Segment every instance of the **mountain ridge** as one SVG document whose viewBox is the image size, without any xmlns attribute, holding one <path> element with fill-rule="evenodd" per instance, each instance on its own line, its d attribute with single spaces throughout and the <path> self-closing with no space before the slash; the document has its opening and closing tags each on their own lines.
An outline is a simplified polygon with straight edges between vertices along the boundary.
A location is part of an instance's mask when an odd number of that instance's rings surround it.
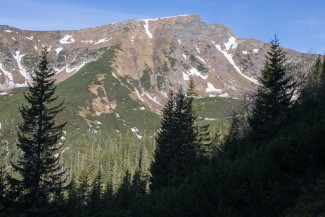
<svg viewBox="0 0 325 217">
<path fill-rule="evenodd" d="M 213 96 L 240 98 L 245 92 L 254 90 L 258 84 L 257 80 L 264 61 L 264 57 L 268 49 L 268 44 L 254 39 L 238 39 L 231 30 L 222 24 L 207 24 L 197 15 L 180 15 L 178 16 L 124 21 L 106 25 L 76 30 L 40 31 L 20 30 L 16 28 L 7 26 L 1 26 L 0 36 L 2 40 L 0 44 L 0 91 L 4 94 L 14 87 L 26 86 L 30 78 L 29 73 L 33 71 L 41 48 L 45 45 L 49 48 L 49 58 L 53 63 L 52 67 L 56 72 L 56 78 L 58 82 L 62 82 L 81 69 L 87 64 L 100 58 L 107 49 L 119 43 L 120 47 L 112 64 L 112 75 L 117 77 L 119 81 L 126 80 L 130 87 L 132 95 L 155 111 L 159 110 L 164 102 L 169 89 L 176 89 L 180 86 L 186 86 L 191 75 L 195 80 L 199 93 L 202 97 Z M 303 62 L 315 57 L 286 49 L 291 62 Z"/>
</svg>

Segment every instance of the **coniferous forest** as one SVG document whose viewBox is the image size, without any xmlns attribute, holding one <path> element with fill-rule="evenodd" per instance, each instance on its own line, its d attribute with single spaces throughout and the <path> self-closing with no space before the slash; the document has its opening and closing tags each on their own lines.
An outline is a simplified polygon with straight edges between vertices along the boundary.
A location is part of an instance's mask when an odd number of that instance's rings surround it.
<svg viewBox="0 0 325 217">
<path fill-rule="evenodd" d="M 215 129 L 196 114 L 202 107 L 193 101 L 197 97 L 194 80 L 190 79 L 187 91 L 180 87 L 177 92 L 169 91 L 167 103 L 163 106 L 159 129 L 154 136 L 146 136 L 141 140 L 134 139 L 130 136 L 109 135 L 104 132 L 65 139 L 65 122 L 57 121 L 57 115 L 64 110 L 64 101 L 55 93 L 56 89 L 46 47 L 42 51 L 38 65 L 32 76 L 32 81 L 24 95 L 25 102 L 19 109 L 22 119 L 18 126 L 15 155 L 2 164 L 0 172 L 0 216 L 140 216 L 160 216 L 205 217 L 209 216 L 224 217 L 271 217 L 275 216 L 292 217 L 318 217 L 325 216 L 325 57 L 319 56 L 303 84 L 296 81 L 289 72 L 286 56 L 276 36 L 270 44 L 256 92 L 248 100 L 242 112 L 233 113 L 225 134 L 222 130 Z M 70 150 L 63 158 L 62 154 L 67 150 L 65 143 L 69 143 Z"/>
</svg>

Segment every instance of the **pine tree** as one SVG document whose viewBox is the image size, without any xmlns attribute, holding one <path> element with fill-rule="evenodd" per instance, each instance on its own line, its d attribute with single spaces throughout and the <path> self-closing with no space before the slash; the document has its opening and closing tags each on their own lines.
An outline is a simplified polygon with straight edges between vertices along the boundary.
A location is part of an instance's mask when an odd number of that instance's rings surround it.
<svg viewBox="0 0 325 217">
<path fill-rule="evenodd" d="M 176 163 L 173 165 L 175 173 L 182 173 L 188 170 L 193 164 L 195 160 L 197 151 L 196 149 L 197 145 L 196 143 L 197 141 L 195 129 L 195 126 L 194 126 L 196 118 L 192 105 L 193 101 L 193 97 L 186 97 L 181 87 L 176 94 L 175 99 L 175 104 L 174 117 L 176 126 L 175 132 L 177 136 L 174 139 L 173 151 L 175 156 L 172 160 Z"/>
<path fill-rule="evenodd" d="M 102 197 L 103 192 L 102 191 L 102 184 L 103 186 L 102 179 L 102 175 L 100 170 L 99 170 L 92 184 L 92 186 L 89 197 L 89 205 L 88 203 L 89 208 L 89 212 L 91 215 L 95 215 L 97 211 L 98 212 L 103 208 Z"/>
<path fill-rule="evenodd" d="M 249 120 L 249 124 L 255 137 L 263 138 L 269 136 L 274 136 L 277 132 L 277 127 L 285 123 L 289 111 L 294 90 L 294 82 L 292 82 L 291 78 L 286 75 L 287 70 L 285 65 L 286 61 L 286 53 L 281 49 L 276 35 L 270 44 L 270 50 L 267 55 L 263 70 L 261 72 L 261 76 L 259 79 L 260 86 L 258 88 L 255 101 Z"/>
<path fill-rule="evenodd" d="M 323 57 L 323 61 L 321 69 L 322 69 L 320 74 L 320 78 L 323 85 L 325 84 L 325 54 Z"/>
<path fill-rule="evenodd" d="M 183 176 L 190 169 L 197 158 L 197 141 L 195 129 L 195 123 L 196 117 L 193 110 L 192 104 L 193 98 L 185 95 L 181 87 L 175 95 L 170 93 L 167 103 L 163 109 L 163 116 L 160 129 L 158 131 L 156 139 L 156 148 L 154 158 L 154 162 L 151 167 L 151 189 L 160 189 L 165 186 L 174 178 Z"/>
<path fill-rule="evenodd" d="M 195 124 L 195 128 L 197 136 L 197 146 L 198 144 L 197 150 L 199 158 L 203 159 L 207 159 L 211 157 L 212 157 L 214 150 L 214 145 L 217 141 L 218 137 L 216 134 L 215 137 L 212 136 L 210 130 L 210 124 L 204 122 L 204 118 L 201 117 L 197 118 Z M 195 83 L 191 75 L 189 80 L 187 92 L 187 97 L 194 98 L 198 96 L 198 91 L 197 93 Z M 202 104 L 197 104 L 193 103 L 193 108 L 195 112 L 199 112 L 202 108 Z"/>
<path fill-rule="evenodd" d="M 103 202 L 104 210 L 108 211 L 106 212 L 110 212 L 116 207 L 114 206 L 115 198 L 114 192 L 112 184 L 112 180 L 110 180 L 108 179 L 106 183 L 105 189 L 103 193 Z"/>
<path fill-rule="evenodd" d="M 77 184 L 75 180 L 74 176 L 73 176 L 68 186 L 67 197 L 67 216 L 80 216 L 78 215 L 80 211 L 79 209 L 80 199 L 78 196 L 78 189 Z"/>
<path fill-rule="evenodd" d="M 50 69 L 49 64 L 47 48 L 45 47 L 42 51 L 40 57 L 40 61 L 37 68 L 31 76 L 33 81 L 28 87 L 28 93 L 24 95 L 27 105 L 22 105 L 19 109 L 23 119 L 23 123 L 19 124 L 18 140 L 17 145 L 22 152 L 17 161 L 12 163 L 14 169 L 21 177 L 21 179 L 12 178 L 13 182 L 16 181 L 23 189 L 22 195 L 18 198 L 25 213 L 42 212 L 45 205 L 50 199 L 50 197 L 62 187 L 65 180 L 65 176 L 66 170 L 60 162 L 60 155 L 59 151 L 62 145 L 57 143 L 62 135 L 62 129 L 66 124 L 56 124 L 54 120 L 57 114 L 63 110 L 63 103 L 56 103 L 57 98 L 54 94 L 56 89 L 53 78 L 55 72 Z"/>
<path fill-rule="evenodd" d="M 120 209 L 125 210 L 127 210 L 128 209 L 130 205 L 130 201 L 131 201 L 133 197 L 132 192 L 131 179 L 131 175 L 129 171 L 127 170 L 123 178 L 121 185 L 118 190 L 116 194 L 116 199 L 117 205 Z"/>
<path fill-rule="evenodd" d="M 83 213 L 85 213 L 85 207 L 87 206 L 89 199 L 89 193 L 90 189 L 89 184 L 88 173 L 85 171 L 83 171 L 78 179 L 78 198 L 80 199 L 79 204 L 79 210 Z"/>
<path fill-rule="evenodd" d="M 176 128 L 174 117 L 174 94 L 171 90 L 168 96 L 168 100 L 164 107 L 162 111 L 163 112 L 163 116 L 161 121 L 161 125 L 157 133 L 156 142 L 156 146 L 154 156 L 154 161 L 151 166 L 151 184 L 150 189 L 159 189 L 163 186 L 167 185 L 168 181 L 171 177 L 171 170 L 172 170 L 170 162 L 173 155 L 172 148 L 172 139 L 176 136 L 174 128 Z"/>
<path fill-rule="evenodd" d="M 195 97 L 198 96 L 198 92 L 196 91 L 195 84 L 194 80 L 192 76 L 190 76 L 188 84 L 188 87 L 186 95 L 191 97 Z"/>
<path fill-rule="evenodd" d="M 7 188 L 5 181 L 5 178 L 4 173 L 2 167 L 0 167 L 0 216 L 6 216 L 1 213 L 5 214 L 7 202 L 6 199 L 7 191 L 6 187 Z"/>
</svg>

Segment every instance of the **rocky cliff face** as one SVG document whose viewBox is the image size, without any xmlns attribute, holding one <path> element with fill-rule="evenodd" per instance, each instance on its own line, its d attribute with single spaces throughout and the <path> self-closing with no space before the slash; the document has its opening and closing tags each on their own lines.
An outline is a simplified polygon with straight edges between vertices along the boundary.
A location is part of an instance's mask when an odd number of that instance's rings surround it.
<svg viewBox="0 0 325 217">
<path fill-rule="evenodd" d="M 125 80 L 134 87 L 132 91 L 135 98 L 149 105 L 153 109 L 161 107 L 169 88 L 177 88 L 182 84 L 185 88 L 190 76 L 194 78 L 197 87 L 201 96 L 239 97 L 243 91 L 254 89 L 258 84 L 257 78 L 263 65 L 265 55 L 268 49 L 268 44 L 252 39 L 239 39 L 225 26 L 217 24 L 207 25 L 195 14 L 165 18 L 138 20 L 133 20 L 92 28 L 70 31 L 50 31 L 46 32 L 21 30 L 7 26 L 0 26 L 0 90 L 3 94 L 10 89 L 16 87 L 26 86 L 30 78 L 30 74 L 37 63 L 37 58 L 43 46 L 47 46 L 50 52 L 49 56 L 53 64 L 53 68 L 56 72 L 56 78 L 58 82 L 62 81 L 74 74 L 88 63 L 96 60 L 110 47 L 119 44 L 119 48 L 115 58 L 111 64 L 113 76 L 120 80 Z M 298 62 L 305 61 L 311 56 L 290 50 L 287 50 L 289 62 Z"/>
</svg>

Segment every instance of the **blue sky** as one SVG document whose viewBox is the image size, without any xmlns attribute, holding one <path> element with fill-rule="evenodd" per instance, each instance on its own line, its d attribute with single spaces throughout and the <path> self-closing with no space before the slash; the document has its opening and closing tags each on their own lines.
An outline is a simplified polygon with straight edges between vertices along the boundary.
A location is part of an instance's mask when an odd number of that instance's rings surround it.
<svg viewBox="0 0 325 217">
<path fill-rule="evenodd" d="M 319 0 L 209 0 L 116 0 L 112 1 L 90 0 L 58 0 L 54 1 L 38 0 L 0 0 L 0 24 L 5 25 L 10 25 L 21 29 L 36 30 L 53 30 L 76 29 L 103 25 L 109 23 L 131 19 L 153 18 L 179 15 L 186 14 L 197 14 L 207 23 L 217 23 L 226 25 L 234 32 L 237 37 L 244 38 L 254 38 L 267 42 L 271 39 L 275 32 L 277 32 L 282 46 L 303 52 L 317 53 L 321 54 L 325 53 L 325 0 Z"/>
</svg>

